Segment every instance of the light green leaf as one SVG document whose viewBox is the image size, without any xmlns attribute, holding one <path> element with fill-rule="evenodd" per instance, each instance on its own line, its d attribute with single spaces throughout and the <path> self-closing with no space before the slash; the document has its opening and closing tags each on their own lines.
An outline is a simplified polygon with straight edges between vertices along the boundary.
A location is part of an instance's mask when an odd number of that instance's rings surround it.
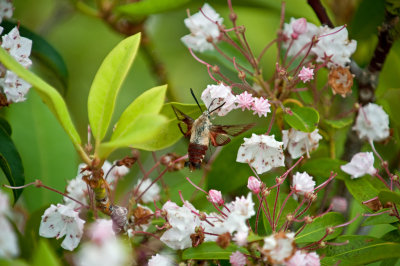
<svg viewBox="0 0 400 266">
<path fill-rule="evenodd" d="M 34 253 L 32 266 L 40 266 L 44 265 L 49 266 L 61 266 L 61 264 L 57 256 L 54 251 L 45 239 L 41 239 L 37 248 L 35 252 Z"/>
<path fill-rule="evenodd" d="M 136 56 L 141 37 L 140 33 L 138 33 L 121 41 L 105 58 L 96 74 L 89 93 L 88 102 L 88 112 L 89 120 L 93 134 L 97 144 L 103 139 L 107 131 L 113 113 L 116 100 L 119 90 Z"/>
<path fill-rule="evenodd" d="M 194 119 L 195 119 L 202 114 L 197 105 L 193 104 L 168 103 L 164 105 L 160 113 L 166 117 L 167 117 L 167 123 L 161 130 L 159 134 L 161 136 L 158 138 L 154 138 L 145 143 L 142 144 L 142 148 L 146 150 L 157 150 L 166 148 L 176 143 L 184 135 L 180 131 L 178 127 L 178 121 L 176 116 L 172 109 L 172 105 L 178 109 Z"/>
<path fill-rule="evenodd" d="M 326 253 L 326 259 L 332 262 L 336 262 L 341 261 L 340 265 L 365 265 L 371 263 L 375 261 L 379 261 L 383 259 L 400 257 L 400 244 L 392 242 L 385 242 L 375 238 L 367 236 L 342 236 L 337 238 L 334 242 L 340 243 L 344 242 L 348 240 L 350 242 L 348 244 L 336 246 L 327 246 L 324 250 Z"/>
<path fill-rule="evenodd" d="M 17 149 L 14 144 L 14 143 L 5 128 L 0 127 L 0 166 L 4 173 L 8 181 L 11 186 L 23 186 L 25 183 L 24 169 L 22 163 L 22 161 Z M 13 189 L 14 201 L 15 202 L 17 201 L 23 190 L 21 189 Z M 7 122 L 4 119 L 3 122 Z"/>
<path fill-rule="evenodd" d="M 394 216 L 390 216 L 389 213 L 386 213 L 382 214 L 375 216 L 368 217 L 362 224 L 362 226 L 367 226 L 381 224 L 389 224 L 398 221 L 398 219 Z M 382 209 L 384 210 L 380 210 L 379 212 L 387 211 L 389 209 Z"/>
<path fill-rule="evenodd" d="M 361 202 L 366 201 L 375 197 L 378 196 L 379 190 L 375 185 L 371 183 L 370 178 L 371 177 L 365 176 L 355 179 L 346 178 L 345 183 L 347 188 L 354 198 L 361 203 Z M 368 208 L 363 205 L 365 208 L 369 210 L 369 208 Z"/>
<path fill-rule="evenodd" d="M 321 239 L 325 234 L 327 228 L 344 223 L 344 217 L 340 213 L 330 212 L 322 216 L 317 218 L 310 224 L 306 225 L 299 235 L 295 239 L 295 243 L 304 243 L 315 242 Z M 332 234 L 328 235 L 327 240 L 336 238 L 342 232 L 343 228 L 336 228 Z"/>
<path fill-rule="evenodd" d="M 182 259 L 185 260 L 191 259 L 204 260 L 211 260 L 215 259 L 228 260 L 231 254 L 236 251 L 239 250 L 243 253 L 248 254 L 247 250 L 243 248 L 239 248 L 231 243 L 226 249 L 224 249 L 219 246 L 214 242 L 206 242 L 204 243 L 203 243 L 197 247 L 193 248 L 189 248 L 183 251 L 182 255 Z"/>
<path fill-rule="evenodd" d="M 125 135 L 127 131 L 131 128 L 134 123 L 136 118 L 140 115 L 147 114 L 158 114 L 163 106 L 164 101 L 167 87 L 167 84 L 162 86 L 158 86 L 146 91 L 134 100 L 126 109 L 121 116 L 119 120 L 111 137 L 111 140 L 114 140 L 121 136 Z"/>
<path fill-rule="evenodd" d="M 146 115 L 141 115 L 135 119 L 134 123 L 131 124 L 129 130 L 125 131 L 126 133 L 120 136 L 116 139 L 101 144 L 99 150 L 99 156 L 103 159 L 107 158 L 110 153 L 114 150 L 118 148 L 125 147 L 131 147 L 135 148 L 142 149 L 142 144 L 148 141 L 153 138 L 160 137 L 159 134 L 162 128 L 166 125 L 167 120 L 164 116 L 157 114 L 144 114 Z"/>
<path fill-rule="evenodd" d="M 351 117 L 347 117 L 342 119 L 336 120 L 332 120 L 326 119 L 322 120 L 327 124 L 333 128 L 338 129 L 340 129 L 347 126 L 351 125 L 353 121 L 353 118 Z"/>
<path fill-rule="evenodd" d="M 380 201 L 384 204 L 388 202 L 392 202 L 396 204 L 400 204 L 400 194 L 392 191 L 381 191 L 378 196 Z"/>
<path fill-rule="evenodd" d="M 169 11 L 179 7 L 191 1 L 189 0 L 143 0 L 137 2 L 116 7 L 115 10 L 116 11 L 126 15 L 134 17 L 139 15 L 139 16 L 143 15 L 145 16 L 158 13 Z"/>
<path fill-rule="evenodd" d="M 319 113 L 314 109 L 310 107 L 306 107 L 295 106 L 291 107 L 292 115 L 286 114 L 284 114 L 284 120 L 292 127 L 297 130 L 299 130 L 305 132 L 311 132 L 315 130 L 318 124 L 319 120 Z"/>
<path fill-rule="evenodd" d="M 15 73 L 20 77 L 32 85 L 35 90 L 40 96 L 44 102 L 49 108 L 56 117 L 72 141 L 76 149 L 80 150 L 81 139 L 74 126 L 68 111 L 66 104 L 61 96 L 57 91 L 57 90 L 48 84 L 43 80 L 25 68 L 16 61 L 2 48 L 0 50 L 0 61 L 5 67 L 9 69 Z"/>
</svg>

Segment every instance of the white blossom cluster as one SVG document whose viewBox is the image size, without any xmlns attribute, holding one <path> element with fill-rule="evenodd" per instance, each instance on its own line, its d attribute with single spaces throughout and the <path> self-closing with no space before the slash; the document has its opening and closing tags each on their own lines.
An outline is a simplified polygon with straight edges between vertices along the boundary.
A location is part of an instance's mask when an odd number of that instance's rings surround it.
<svg viewBox="0 0 400 266">
<path fill-rule="evenodd" d="M 9 201 L 7 195 L 0 191 L 0 226 L 1 230 L 0 239 L 0 258 L 9 258 L 17 256 L 19 253 L 18 243 L 17 236 L 15 233 L 13 228 L 8 219 L 9 219 L 11 215 L 11 211 L 9 207 Z"/>
</svg>

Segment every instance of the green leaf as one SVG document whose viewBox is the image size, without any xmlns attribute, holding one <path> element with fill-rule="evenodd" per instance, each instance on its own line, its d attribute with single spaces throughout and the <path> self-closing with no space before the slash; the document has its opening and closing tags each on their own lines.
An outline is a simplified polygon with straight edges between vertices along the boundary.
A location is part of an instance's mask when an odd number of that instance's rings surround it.
<svg viewBox="0 0 400 266">
<path fill-rule="evenodd" d="M 7 120 L 1 117 L 0 118 L 0 128 L 4 130 L 7 134 L 7 135 L 11 136 L 12 132 L 12 129 L 10 125 Z"/>
<path fill-rule="evenodd" d="M 178 121 L 176 116 L 172 109 L 172 105 L 178 109 L 194 119 L 198 118 L 202 113 L 199 109 L 197 105 L 193 104 L 184 104 L 178 103 L 172 102 L 174 103 L 168 103 L 163 106 L 160 114 L 165 116 L 167 119 L 167 124 L 163 127 L 159 133 L 160 137 L 151 139 L 147 142 L 142 144 L 142 148 L 148 150 L 158 150 L 163 149 L 172 145 L 176 143 L 183 135 L 180 131 L 178 125 Z"/>
<path fill-rule="evenodd" d="M 139 15 L 143 15 L 145 16 L 153 14 L 160 13 L 172 10 L 184 5 L 191 0 L 143 0 L 137 2 L 116 7 L 115 10 L 116 11 L 126 15 L 134 17 Z"/>
<path fill-rule="evenodd" d="M 70 138 L 74 145 L 77 150 L 80 150 L 81 139 L 74 126 L 72 120 L 70 116 L 65 102 L 57 90 L 48 84 L 40 78 L 25 68 L 16 61 L 2 48 L 0 50 L 0 62 L 8 69 L 9 69 L 15 73 L 20 77 L 32 85 L 35 90 L 40 96 L 44 102 L 49 108 L 56 117 Z"/>
<path fill-rule="evenodd" d="M 8 181 L 11 186 L 21 186 L 25 184 L 24 170 L 21 158 L 9 134 L 10 131 L 7 132 L 3 127 L 0 127 L 0 166 L 4 173 Z M 13 192 L 14 198 L 14 202 L 16 202 L 21 194 L 23 189 L 14 189 Z"/>
<path fill-rule="evenodd" d="M 394 216 L 390 216 L 389 213 L 386 213 L 375 216 L 371 216 L 366 219 L 365 220 L 362 224 L 362 226 L 367 226 L 381 224 L 389 224 L 398 221 L 398 219 Z M 386 211 L 389 209 L 384 209 L 376 213 Z"/>
<path fill-rule="evenodd" d="M 327 260 L 332 262 L 336 262 L 341 261 L 340 265 L 363 265 L 384 259 L 400 257 L 400 244 L 392 242 L 385 242 L 375 238 L 367 236 L 357 236 L 342 236 L 337 238 L 334 242 L 342 243 L 348 240 L 349 242 L 348 244 L 337 246 L 327 246 L 324 250 Z"/>
<path fill-rule="evenodd" d="M 116 125 L 115 129 L 111 137 L 111 140 L 114 140 L 121 136 L 125 135 L 130 129 L 134 123 L 136 118 L 140 115 L 147 114 L 158 114 L 163 106 L 164 101 L 167 87 L 167 85 L 155 87 L 146 91 L 134 100 L 126 109 L 121 116 L 119 120 Z"/>
<path fill-rule="evenodd" d="M 375 197 L 378 196 L 379 191 L 370 181 L 368 176 L 365 176 L 355 179 L 346 178 L 345 183 L 347 188 L 354 198 L 361 203 L 361 202 L 366 201 Z M 370 209 L 364 206 L 365 208 Z"/>
<path fill-rule="evenodd" d="M 20 35 L 29 39 L 32 40 L 32 56 L 40 60 L 40 62 L 44 64 L 49 71 L 53 72 L 56 77 L 60 80 L 63 86 L 63 90 L 59 92 L 64 95 L 64 90 L 68 89 L 67 88 L 68 84 L 68 72 L 67 67 L 62 57 L 55 48 L 42 37 L 31 31 L 22 25 L 8 21 L 3 21 L 0 25 L 4 28 L 4 32 L 10 32 L 14 27 L 18 26 Z"/>
<path fill-rule="evenodd" d="M 345 179 L 345 175 L 343 173 L 340 168 L 341 165 L 346 164 L 346 162 L 341 160 L 328 158 L 315 158 L 317 159 L 312 159 L 308 160 L 302 165 L 300 169 L 317 178 L 322 177 L 326 180 L 330 177 L 330 173 L 333 172 L 338 174 L 335 178 L 341 179 Z"/>
<path fill-rule="evenodd" d="M 205 242 L 195 248 L 189 248 L 183 251 L 182 256 L 183 260 L 193 259 L 200 260 L 214 260 L 212 259 L 228 260 L 232 252 L 239 250 L 243 253 L 248 254 L 247 250 L 243 248 L 239 248 L 231 243 L 225 250 L 219 246 L 214 242 Z"/>
<path fill-rule="evenodd" d="M 44 265 L 49 266 L 61 266 L 61 262 L 59 260 L 57 256 L 51 247 L 45 239 L 40 239 L 39 244 L 35 252 L 34 253 L 32 266 L 40 266 Z"/>
<path fill-rule="evenodd" d="M 351 117 L 347 117 L 338 120 L 334 120 L 324 119 L 323 121 L 327 124 L 333 128 L 338 129 L 339 129 L 343 128 L 352 124 L 353 120 L 353 118 Z"/>
<path fill-rule="evenodd" d="M 0 259 L 0 265 L 5 266 L 28 266 L 30 265 L 26 262 L 20 259 L 11 260 L 7 259 Z"/>
<path fill-rule="evenodd" d="M 105 58 L 96 74 L 91 87 L 88 98 L 88 112 L 89 120 L 93 134 L 97 144 L 103 139 L 107 131 L 114 109 L 117 96 L 120 88 L 136 56 L 141 37 L 140 33 L 138 33 L 121 41 Z"/>
<path fill-rule="evenodd" d="M 400 194 L 396 192 L 390 191 L 381 191 L 378 196 L 380 201 L 384 204 L 388 202 L 392 202 L 396 204 L 400 204 Z"/>
<path fill-rule="evenodd" d="M 107 158 L 110 153 L 117 148 L 126 147 L 131 147 L 141 149 L 143 149 L 142 144 L 148 142 L 151 138 L 162 137 L 159 134 L 162 128 L 166 125 L 167 120 L 164 116 L 156 114 L 144 114 L 137 117 L 125 134 L 120 136 L 116 139 L 109 141 L 111 142 L 101 143 L 99 151 L 99 155 L 101 159 Z"/>
<path fill-rule="evenodd" d="M 311 132 L 315 130 L 318 124 L 319 120 L 319 114 L 314 108 L 308 107 L 293 106 L 292 108 L 291 106 L 292 115 L 286 114 L 284 114 L 284 119 L 292 128 L 305 132 Z"/>
<path fill-rule="evenodd" d="M 297 237 L 296 235 L 295 242 L 298 243 L 306 243 L 319 241 L 325 234 L 327 228 L 344 223 L 344 217 L 340 213 L 330 212 L 323 216 L 315 219 L 312 223 L 305 226 L 305 227 Z M 342 233 L 343 228 L 335 228 L 333 233 L 327 236 L 326 240 L 334 239 Z"/>
<path fill-rule="evenodd" d="M 395 242 L 400 243 L 400 231 L 397 229 L 393 229 L 395 230 L 390 231 L 380 238 L 382 240 L 386 242 Z"/>
</svg>

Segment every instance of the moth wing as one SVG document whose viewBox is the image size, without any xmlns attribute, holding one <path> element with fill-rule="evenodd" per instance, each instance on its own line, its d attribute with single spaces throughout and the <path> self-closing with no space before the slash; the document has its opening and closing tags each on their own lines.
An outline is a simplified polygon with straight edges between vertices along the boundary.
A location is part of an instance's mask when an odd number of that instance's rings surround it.
<svg viewBox="0 0 400 266">
<path fill-rule="evenodd" d="M 255 126 L 254 122 L 253 124 L 249 124 L 233 125 L 214 125 L 212 126 L 210 131 L 212 132 L 216 132 L 216 133 L 228 135 L 233 136 L 237 136 L 241 134 L 246 131 Z"/>
<path fill-rule="evenodd" d="M 231 140 L 229 136 L 225 134 L 222 134 L 214 132 L 210 132 L 210 136 L 211 144 L 214 146 L 222 146 L 228 144 Z"/>
<path fill-rule="evenodd" d="M 192 118 L 173 106 L 172 107 L 172 108 L 176 116 L 179 121 L 178 126 L 180 130 L 184 136 L 190 136 L 192 127 L 194 121 Z"/>
</svg>

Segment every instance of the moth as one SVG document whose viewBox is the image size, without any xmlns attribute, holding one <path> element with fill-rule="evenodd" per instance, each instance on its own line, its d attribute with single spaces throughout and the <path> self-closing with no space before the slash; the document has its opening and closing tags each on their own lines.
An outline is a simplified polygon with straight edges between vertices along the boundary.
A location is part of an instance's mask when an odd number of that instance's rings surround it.
<svg viewBox="0 0 400 266">
<path fill-rule="evenodd" d="M 184 136 L 190 138 L 188 150 L 188 160 L 185 164 L 192 171 L 196 169 L 199 169 L 204 158 L 206 152 L 210 143 L 214 146 L 222 146 L 227 144 L 231 141 L 230 137 L 238 136 L 239 135 L 253 127 L 255 124 L 225 125 L 212 125 L 211 118 L 212 113 L 220 109 L 225 103 L 211 110 L 210 109 L 213 103 L 212 101 L 210 105 L 196 120 L 192 118 L 173 106 L 172 107 L 176 116 L 179 121 L 178 126 Z M 192 91 L 191 92 L 195 100 L 201 111 L 203 111 Z"/>
</svg>

